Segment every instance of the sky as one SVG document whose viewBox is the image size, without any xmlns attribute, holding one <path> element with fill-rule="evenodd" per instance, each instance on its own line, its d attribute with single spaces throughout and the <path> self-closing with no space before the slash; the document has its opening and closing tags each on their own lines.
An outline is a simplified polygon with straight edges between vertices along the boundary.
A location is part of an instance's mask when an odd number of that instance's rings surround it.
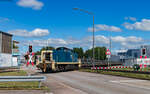
<svg viewBox="0 0 150 94">
<path fill-rule="evenodd" d="M 102 46 L 109 47 L 109 40 L 111 37 L 112 43 L 112 51 L 114 52 L 120 49 L 130 49 L 137 48 L 144 44 L 149 44 L 150 38 L 149 39 L 150 29 L 150 10 L 149 3 L 150 5 L 150 0 L 0 0 L 0 31 L 7 32 L 13 34 L 13 40 L 16 40 L 20 42 L 19 46 L 21 53 L 26 53 L 29 44 L 33 45 L 33 50 L 35 51 L 39 50 L 42 46 L 52 46 L 56 47 L 65 46 L 70 48 L 77 47 L 81 47 L 86 50 L 92 48 L 92 34 L 93 16 L 94 14 L 95 20 L 94 18 L 95 26 L 95 46 Z M 94 13 L 91 15 L 79 10 L 73 10 L 73 8 L 78 8 Z"/>
</svg>

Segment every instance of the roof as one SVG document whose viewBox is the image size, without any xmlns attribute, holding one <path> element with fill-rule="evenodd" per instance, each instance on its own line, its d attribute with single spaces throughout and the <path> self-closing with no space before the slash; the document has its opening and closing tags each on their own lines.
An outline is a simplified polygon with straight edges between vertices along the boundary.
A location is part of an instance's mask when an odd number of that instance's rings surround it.
<svg viewBox="0 0 150 94">
<path fill-rule="evenodd" d="M 126 50 L 116 50 L 117 53 L 126 53 L 128 51 Z"/>
<path fill-rule="evenodd" d="M 0 33 L 5 34 L 10 36 L 14 36 L 12 34 L 0 31 Z"/>
</svg>

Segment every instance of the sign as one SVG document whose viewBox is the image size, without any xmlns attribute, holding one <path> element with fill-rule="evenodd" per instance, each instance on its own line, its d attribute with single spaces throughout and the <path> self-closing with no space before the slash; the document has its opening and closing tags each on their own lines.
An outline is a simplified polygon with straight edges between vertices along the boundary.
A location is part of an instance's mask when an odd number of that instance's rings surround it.
<svg viewBox="0 0 150 94">
<path fill-rule="evenodd" d="M 31 63 L 33 67 L 34 65 L 33 59 L 34 53 L 33 52 L 31 53 L 27 53 L 28 55 L 27 66 Z"/>
<path fill-rule="evenodd" d="M 110 58 L 110 55 L 105 56 L 108 58 Z"/>
<path fill-rule="evenodd" d="M 146 54 L 147 52 L 146 51 L 147 49 L 143 47 L 141 49 L 141 56 L 144 57 L 148 54 Z"/>
<path fill-rule="evenodd" d="M 144 58 L 147 59 L 147 56 L 140 56 L 140 59 Z"/>
<path fill-rule="evenodd" d="M 142 56 L 140 56 L 140 59 L 142 59 Z"/>
<path fill-rule="evenodd" d="M 32 53 L 32 45 L 29 45 L 29 52 Z"/>
<path fill-rule="evenodd" d="M 111 53 L 109 49 L 107 49 L 106 55 L 111 55 Z"/>
</svg>

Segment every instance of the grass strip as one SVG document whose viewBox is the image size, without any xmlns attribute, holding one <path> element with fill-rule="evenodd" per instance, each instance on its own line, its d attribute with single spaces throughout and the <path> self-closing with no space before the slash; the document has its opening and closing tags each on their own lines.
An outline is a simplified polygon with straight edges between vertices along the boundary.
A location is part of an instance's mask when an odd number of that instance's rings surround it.
<svg viewBox="0 0 150 94">
<path fill-rule="evenodd" d="M 38 87 L 39 83 L 37 82 L 0 82 L 0 89 L 5 90 L 5 89 L 8 90 L 44 90 L 48 88 L 44 86 L 41 86 L 39 89 Z"/>
<path fill-rule="evenodd" d="M 22 70 L 17 71 L 5 72 L 0 73 L 0 76 L 26 76 L 27 74 L 28 73 Z"/>
<path fill-rule="evenodd" d="M 97 70 L 85 69 L 81 69 L 78 71 L 87 72 L 98 73 L 108 75 L 119 76 L 126 77 L 139 79 L 150 80 L 150 75 L 148 74 L 143 74 L 133 73 L 121 72 L 109 71 Z"/>
<path fill-rule="evenodd" d="M 42 84 L 40 88 L 38 88 L 39 84 L 39 82 L 32 81 L 34 82 L 0 82 L 0 90 L 48 90 L 48 88 Z M 22 70 L 20 70 L 18 71 L 6 72 L 0 73 L 0 76 L 26 76 L 27 74 L 28 73 Z"/>
</svg>

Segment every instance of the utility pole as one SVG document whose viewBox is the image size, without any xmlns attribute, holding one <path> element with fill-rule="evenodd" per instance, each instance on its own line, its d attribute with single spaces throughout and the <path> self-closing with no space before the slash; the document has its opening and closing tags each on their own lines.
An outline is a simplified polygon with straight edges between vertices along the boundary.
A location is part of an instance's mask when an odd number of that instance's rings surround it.
<svg viewBox="0 0 150 94">
<path fill-rule="evenodd" d="M 111 64 L 111 59 L 110 61 L 111 56 L 111 52 L 112 44 L 111 35 L 111 31 L 110 33 L 109 40 L 109 44 L 108 48 L 110 52 L 110 55 L 107 55 L 108 61 L 108 66 L 112 65 Z"/>
<path fill-rule="evenodd" d="M 95 44 L 94 46 L 95 42 L 95 34 L 94 21 L 94 14 L 93 16 L 93 66 L 94 68 L 95 58 Z"/>
<path fill-rule="evenodd" d="M 98 62 L 100 59 L 100 48 L 98 48 Z"/>
<path fill-rule="evenodd" d="M 109 43 L 110 47 L 109 48 L 111 54 L 112 43 L 111 36 L 111 35 L 110 33 L 110 45 Z M 111 55 L 110 53 L 109 61 L 107 62 L 109 62 L 108 66 L 111 66 L 111 62 L 110 57 L 111 59 Z"/>
<path fill-rule="evenodd" d="M 93 16 L 93 29 L 92 27 L 93 31 L 92 29 L 93 33 L 93 40 L 92 47 L 92 51 L 93 55 L 92 53 L 92 60 L 93 66 L 94 68 L 95 56 L 95 52 L 94 47 L 95 49 L 94 45 L 95 47 L 95 33 L 94 20 L 94 14 L 91 12 L 87 11 L 83 9 L 77 8 L 73 8 L 74 10 L 78 10 L 86 13 Z"/>
</svg>

